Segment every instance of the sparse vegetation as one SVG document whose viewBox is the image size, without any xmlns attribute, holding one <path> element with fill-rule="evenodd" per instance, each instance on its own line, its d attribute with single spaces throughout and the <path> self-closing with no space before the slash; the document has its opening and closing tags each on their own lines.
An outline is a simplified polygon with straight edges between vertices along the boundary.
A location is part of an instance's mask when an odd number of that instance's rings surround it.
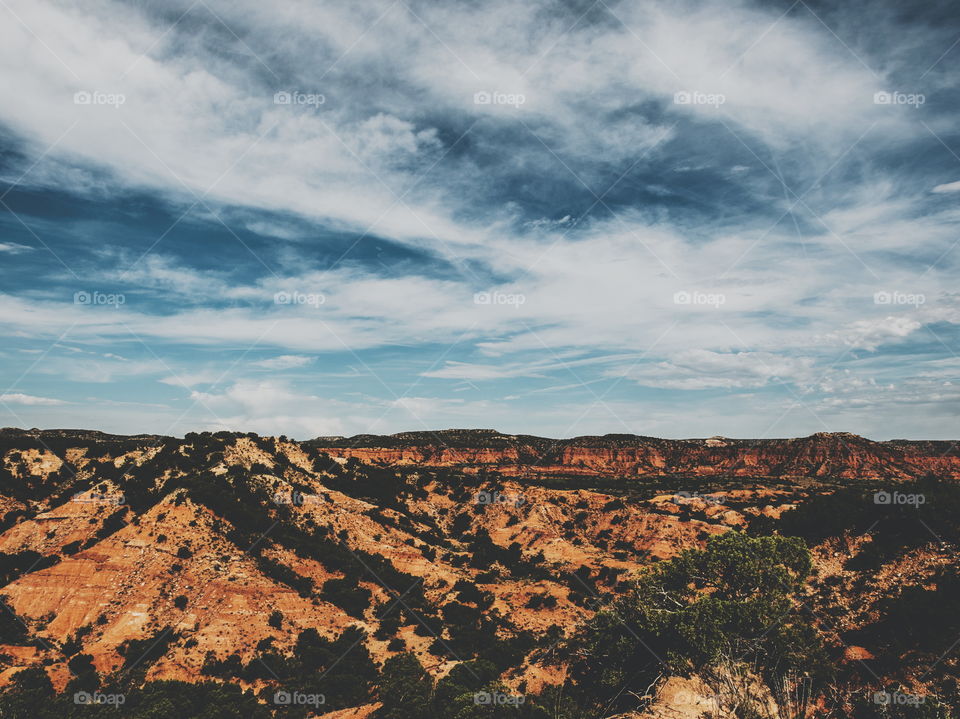
<svg viewBox="0 0 960 719">
<path fill-rule="evenodd" d="M 171 712 L 208 712 L 212 716 L 301 715 L 291 708 L 276 712 L 271 693 L 279 689 L 326 694 L 325 712 L 380 700 L 383 719 L 453 718 L 497 716 L 585 719 L 641 709 L 667 676 L 699 677 L 739 705 L 744 717 L 768 696 L 790 719 L 797 686 L 842 719 L 922 717 L 951 718 L 950 697 L 957 693 L 957 662 L 949 650 L 960 628 L 951 608 L 960 601 L 958 567 L 950 548 L 960 534 L 960 494 L 955 483 L 930 477 L 897 483 L 896 491 L 925 497 L 916 505 L 874 502 L 882 483 L 823 480 L 752 497 L 755 484 L 735 477 L 711 480 L 712 486 L 741 491 L 717 513 L 710 504 L 663 502 L 664 488 L 608 477 L 502 479 L 489 469 L 473 475 L 447 468 L 376 467 L 351 460 L 342 466 L 318 449 L 307 449 L 312 471 L 278 451 L 273 440 L 228 433 L 199 433 L 186 440 L 151 439 L 151 454 L 133 462 L 121 454 L 141 447 L 135 442 L 87 451 L 88 464 L 71 465 L 42 483 L 23 475 L 12 477 L 7 497 L 27 497 L 38 505 L 4 515 L 13 527 L 83 488 L 106 492 L 120 486 L 128 502 L 80 517 L 77 541 L 51 522 L 29 535 L 38 541 L 0 553 L 0 578 L 15 601 L 0 597 L 0 636 L 29 658 L 0 657 L 1 670 L 36 657 L 0 696 L 1 716 L 73 716 L 76 710 L 64 693 L 54 693 L 41 664 L 65 673 L 69 691 L 124 691 L 124 716 L 142 716 L 154 699 Z M 118 530 L 169 568 L 136 578 L 162 599 L 156 606 L 189 613 L 173 632 L 151 610 L 143 631 L 116 647 L 124 661 L 115 673 L 99 676 L 94 656 L 130 617 L 127 596 L 145 597 L 119 577 L 127 595 L 110 593 L 65 640 L 51 643 L 43 630 L 59 616 L 47 606 L 43 617 L 17 616 L 24 577 L 66 561 L 70 572 L 94 571 Z M 256 606 L 253 581 L 282 598 L 234 636 L 218 627 L 210 652 L 211 607 L 198 576 L 209 574 Z M 202 675 L 226 684 L 146 682 L 147 670 L 165 655 L 179 660 L 198 649 L 206 653 Z M 903 693 L 931 665 L 923 709 L 862 701 L 875 682 L 865 666 Z M 477 492 L 510 494 L 529 484 L 545 511 L 475 504 Z M 526 673 L 569 662 L 565 686 L 525 692 Z M 328 640 L 329 602 L 370 627 L 375 643 L 355 625 Z M 474 700 L 475 693 L 523 694 L 524 703 L 485 705 Z M 843 663 L 845 646 L 869 647 L 874 659 Z M 332 490 L 373 505 L 328 507 Z M 316 500 L 298 504 L 273 501 L 280 488 Z M 255 460 L 237 461 L 231 447 L 241 437 Z M 742 518 L 747 532 L 730 531 L 724 513 Z M 208 702 L 228 698 L 237 705 L 217 715 Z M 438 682 L 430 674 L 450 660 L 456 666 Z M 258 683 L 258 695 L 235 689 L 239 680 Z M 831 558 L 828 569 L 813 573 L 814 556 Z M 687 477 L 691 498 L 708 489 Z M 571 489 L 606 485 L 607 496 Z M 183 520 L 186 504 L 193 504 L 193 520 Z M 777 503 L 798 505 L 778 514 Z"/>
</svg>

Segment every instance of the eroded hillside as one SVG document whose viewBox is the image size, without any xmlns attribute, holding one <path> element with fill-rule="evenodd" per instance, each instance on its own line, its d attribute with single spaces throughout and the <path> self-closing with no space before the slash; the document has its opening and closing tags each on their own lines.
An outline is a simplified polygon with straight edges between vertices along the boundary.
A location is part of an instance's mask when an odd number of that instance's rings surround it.
<svg viewBox="0 0 960 719">
<path fill-rule="evenodd" d="M 433 693 L 471 686 L 531 700 L 484 709 L 541 713 L 563 686 L 582 693 L 588 682 L 575 647 L 585 631 L 628 610 L 617 608 L 660 567 L 724 534 L 795 536 L 812 549 L 810 573 L 801 577 L 787 606 L 804 608 L 833 672 L 806 706 L 807 717 L 854 710 L 865 696 L 895 683 L 905 695 L 931 697 L 928 707 L 956 690 L 955 622 L 943 608 L 944 597 L 960 598 L 955 550 L 957 505 L 952 482 L 930 476 L 918 481 L 920 450 L 885 444 L 857 458 L 849 453 L 850 439 L 831 436 L 793 440 L 789 461 L 768 446 L 708 439 L 700 449 L 651 453 L 652 440 L 597 455 L 594 437 L 557 448 L 562 462 L 535 464 L 546 455 L 525 438 L 488 438 L 485 454 L 446 465 L 418 443 L 422 435 L 396 436 L 389 458 L 330 448 L 335 439 L 304 443 L 237 433 L 189 435 L 184 440 L 151 436 L 119 437 L 90 432 L 4 430 L 0 436 L 2 471 L 0 678 L 11 696 L 24 691 L 25 677 L 66 693 L 112 689 L 136 698 L 170 680 L 240 692 L 236 701 L 281 715 L 387 711 L 389 677 L 407 662 L 418 663 Z M 731 701 L 729 668 L 666 659 L 646 692 L 630 691 L 585 712 L 638 711 L 651 716 L 713 716 Z M 681 467 L 680 477 L 632 482 L 641 467 Z M 324 699 L 294 707 L 276 703 L 278 690 Z M 691 483 L 690 475 L 722 473 L 708 462 L 722 452 L 730 475 Z M 470 432 L 442 452 L 479 451 Z M 877 502 L 872 492 L 888 490 L 924 500 Z M 770 482 L 799 468 L 810 470 L 804 480 Z M 756 673 L 757 697 L 770 692 L 769 678 Z M 783 716 L 773 692 L 767 716 Z M 740 476 L 747 466 L 761 469 L 756 477 Z M 883 471 L 889 487 L 868 480 Z M 859 483 L 846 481 L 850 472 L 862 472 Z M 635 633 L 653 631 L 641 621 Z"/>
</svg>

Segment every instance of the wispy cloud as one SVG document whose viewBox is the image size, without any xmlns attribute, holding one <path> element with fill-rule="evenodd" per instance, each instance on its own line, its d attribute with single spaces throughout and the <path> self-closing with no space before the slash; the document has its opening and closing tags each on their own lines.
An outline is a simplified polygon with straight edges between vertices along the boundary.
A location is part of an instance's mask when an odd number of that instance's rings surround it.
<svg viewBox="0 0 960 719">
<path fill-rule="evenodd" d="M 41 397 L 20 393 L 7 393 L 5 394 L 0 394 L 0 402 L 17 405 L 34 406 L 57 406 L 67 404 L 66 402 L 53 398 Z"/>
<path fill-rule="evenodd" d="M 32 392 L 64 398 L 63 418 L 81 401 L 113 428 L 230 427 L 308 434 L 530 422 L 514 431 L 672 431 L 716 421 L 710 432 L 865 428 L 879 426 L 870 408 L 896 406 L 899 435 L 948 431 L 929 422 L 922 397 L 956 408 L 948 360 L 960 353 L 956 294 L 958 208 L 953 207 L 960 139 L 955 124 L 957 73 L 942 56 L 955 40 L 960 21 L 884 3 L 765 6 L 749 3 L 487 3 L 480 7 L 429 2 L 308 6 L 292 0 L 267 7 L 247 0 L 169 3 L 158 9 L 107 0 L 89 5 L 9 0 L 20 21 L 0 25 L 0 72 L 2 141 L 0 330 L 10 346 L 0 365 Z M 19 405 L 37 423 L 51 416 L 40 401 Z M 935 366 L 938 373 L 917 384 L 918 369 Z"/>
</svg>

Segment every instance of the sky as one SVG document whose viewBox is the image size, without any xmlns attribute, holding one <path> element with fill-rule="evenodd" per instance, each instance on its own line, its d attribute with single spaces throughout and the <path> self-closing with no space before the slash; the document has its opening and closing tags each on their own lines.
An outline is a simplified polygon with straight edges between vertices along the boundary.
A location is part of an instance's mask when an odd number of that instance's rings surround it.
<svg viewBox="0 0 960 719">
<path fill-rule="evenodd" d="M 0 15 L 0 425 L 168 434 L 227 429 L 299 438 L 462 427 L 559 437 L 613 433 L 677 437 L 783 437 L 845 430 L 875 438 L 960 439 L 960 247 L 960 10 L 951 2 L 530 1 L 366 0 L 362 2 L 211 0 L 153 2 L 2 0 Z"/>
</svg>

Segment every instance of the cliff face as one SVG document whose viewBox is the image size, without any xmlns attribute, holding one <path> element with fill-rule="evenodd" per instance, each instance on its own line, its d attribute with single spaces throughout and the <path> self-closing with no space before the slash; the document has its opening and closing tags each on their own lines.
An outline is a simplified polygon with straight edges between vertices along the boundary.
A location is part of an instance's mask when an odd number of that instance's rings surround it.
<svg viewBox="0 0 960 719">
<path fill-rule="evenodd" d="M 830 477 L 853 479 L 912 479 L 932 473 L 952 478 L 960 478 L 960 453 L 952 442 L 913 441 L 899 440 L 878 443 L 849 433 L 821 433 L 793 439 L 738 440 L 723 438 L 671 440 L 629 435 L 612 435 L 556 440 L 526 436 L 504 435 L 489 431 L 450 430 L 437 432 L 407 433 L 385 437 L 363 435 L 351 438 L 321 438 L 308 443 L 335 457 L 389 465 L 416 465 L 460 468 L 474 471 L 485 468 L 507 475 L 584 475 L 617 477 L 712 476 L 761 477 L 765 478 Z"/>
</svg>

